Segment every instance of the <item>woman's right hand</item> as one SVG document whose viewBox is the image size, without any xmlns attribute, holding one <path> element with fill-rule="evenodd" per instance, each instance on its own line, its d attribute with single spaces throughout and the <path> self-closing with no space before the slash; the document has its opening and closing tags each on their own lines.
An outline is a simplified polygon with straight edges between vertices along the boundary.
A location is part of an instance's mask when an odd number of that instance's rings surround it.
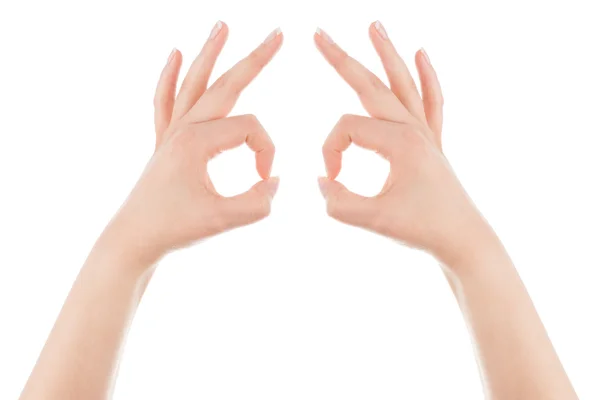
<svg viewBox="0 0 600 400">
<path fill-rule="evenodd" d="M 254 79 L 280 48 L 283 38 L 278 28 L 255 50 L 218 79 L 207 90 L 207 83 L 216 60 L 226 41 L 228 29 L 224 23 L 218 22 L 200 53 L 193 63 L 176 97 L 177 79 L 182 60 L 178 50 L 173 51 L 162 73 L 157 87 L 155 99 L 156 150 L 146 169 L 125 203 L 103 235 L 112 243 L 118 242 L 121 249 L 128 249 L 128 256 L 144 260 L 143 265 L 147 266 L 170 250 L 181 247 L 232 228 L 258 221 L 269 214 L 271 201 L 278 187 L 278 178 L 269 177 L 275 151 L 273 143 L 255 116 L 247 115 L 224 118 L 229 114 L 242 90 Z M 207 172 L 207 162 L 221 152 L 245 143 L 256 153 L 256 168 L 262 180 L 245 193 L 227 198 L 217 193 Z"/>
<path fill-rule="evenodd" d="M 351 115 L 343 116 L 324 143 L 323 152 L 328 177 L 318 179 L 321 189 L 327 201 L 327 210 L 332 217 L 343 222 L 372 230 L 404 242 L 411 246 L 427 250 L 443 262 L 453 264 L 453 260 L 469 253 L 469 248 L 477 245 L 477 241 L 490 236 L 491 230 L 474 206 L 453 172 L 441 149 L 442 111 L 442 92 L 436 74 L 425 52 L 421 50 L 415 56 L 422 87 L 423 99 L 419 94 L 414 81 L 404 62 L 399 56 L 380 23 L 374 23 L 370 29 L 370 37 L 381 59 L 390 81 L 390 88 L 357 61 L 349 56 L 320 29 L 315 36 L 316 45 L 327 60 L 357 93 L 366 110 L 373 118 Z M 342 152 L 353 144 L 378 152 L 390 162 L 390 174 L 380 194 L 374 197 L 364 197 L 351 192 L 335 180 L 341 169 Z"/>
</svg>

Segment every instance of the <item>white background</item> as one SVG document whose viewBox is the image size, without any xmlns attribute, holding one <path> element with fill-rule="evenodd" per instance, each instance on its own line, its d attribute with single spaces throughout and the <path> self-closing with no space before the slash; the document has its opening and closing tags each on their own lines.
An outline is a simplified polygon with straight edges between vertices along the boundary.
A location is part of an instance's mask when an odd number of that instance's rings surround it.
<svg viewBox="0 0 600 400">
<path fill-rule="evenodd" d="M 445 151 L 471 196 L 500 235 L 514 259 L 581 399 L 600 399 L 600 328 L 599 183 L 600 33 L 594 1 L 547 2 L 523 1 L 486 2 L 417 0 L 405 1 L 186 1 L 53 1 L 3 1 L 0 7 L 0 399 L 17 398 L 87 253 L 140 174 L 153 149 L 152 100 L 156 80 L 172 47 L 183 50 L 185 70 L 219 18 L 230 24 L 229 42 L 215 69 L 218 76 L 250 51 L 274 28 L 281 25 L 285 38 L 282 51 L 242 96 L 234 113 L 256 113 L 278 146 L 274 172 L 283 180 L 269 220 L 223 235 L 164 258 L 132 325 L 114 399 L 398 399 L 475 399 L 483 397 L 467 331 L 453 297 L 433 258 L 389 240 L 327 219 L 315 179 L 324 172 L 319 146 L 342 113 L 364 113 L 352 92 L 313 48 L 312 33 L 318 24 L 344 48 L 383 78 L 383 72 L 366 34 L 369 23 L 379 18 L 414 72 L 413 53 L 424 45 L 438 71 L 446 97 L 444 140 Z M 242 191 L 257 180 L 250 151 L 244 148 L 219 157 L 210 167 L 218 190 L 227 195 Z M 350 149 L 340 180 L 362 194 L 375 194 L 385 179 L 387 164 L 371 153 Z"/>
</svg>

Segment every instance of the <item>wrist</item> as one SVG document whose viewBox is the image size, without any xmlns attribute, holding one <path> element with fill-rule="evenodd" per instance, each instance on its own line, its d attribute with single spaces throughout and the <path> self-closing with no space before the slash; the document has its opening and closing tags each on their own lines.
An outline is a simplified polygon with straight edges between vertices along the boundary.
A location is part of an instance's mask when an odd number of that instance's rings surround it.
<svg viewBox="0 0 600 400">
<path fill-rule="evenodd" d="M 497 268 L 498 264 L 503 265 L 507 260 L 510 264 L 510 259 L 502 243 L 491 227 L 482 216 L 480 219 L 469 226 L 464 226 L 456 236 L 450 248 L 434 254 L 438 261 L 454 274 L 458 279 L 479 273 L 486 273 L 490 272 L 490 268 Z"/>
<path fill-rule="evenodd" d="M 149 245 L 142 235 L 140 231 L 119 216 L 116 216 L 108 225 L 102 233 L 95 244 L 90 255 L 89 259 L 101 259 L 103 265 L 109 268 L 118 269 L 120 274 L 126 274 L 135 278 L 143 276 L 163 255 L 163 253 Z"/>
</svg>

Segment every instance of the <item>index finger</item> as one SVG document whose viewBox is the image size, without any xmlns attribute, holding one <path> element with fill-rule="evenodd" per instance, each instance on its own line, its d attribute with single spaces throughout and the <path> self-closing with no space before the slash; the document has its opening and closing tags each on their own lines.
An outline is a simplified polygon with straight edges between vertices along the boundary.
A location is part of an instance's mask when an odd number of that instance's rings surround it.
<svg viewBox="0 0 600 400">
<path fill-rule="evenodd" d="M 281 46 L 283 40 L 283 36 L 279 27 L 266 38 L 264 42 L 245 58 L 239 62 L 217 80 L 213 84 L 196 103 L 190 112 L 190 118 L 194 121 L 204 121 L 226 117 L 233 108 L 242 90 L 246 88 L 272 59 Z"/>
<path fill-rule="evenodd" d="M 324 57 L 334 68 L 343 79 L 355 90 L 367 112 L 375 118 L 399 122 L 403 122 L 410 118 L 410 114 L 408 111 L 393 93 L 379 78 L 360 63 L 349 55 L 336 44 L 333 41 L 326 33 L 319 28 L 314 36 L 315 43 Z"/>
<path fill-rule="evenodd" d="M 393 128 L 398 124 L 356 115 L 344 115 L 338 122 L 327 138 L 322 149 L 328 177 L 335 180 L 341 170 L 342 154 L 352 143 L 364 148 L 375 151 L 386 158 L 390 157 L 395 145 L 394 140 L 399 136 L 394 134 Z"/>
<path fill-rule="evenodd" d="M 265 179 L 269 178 L 274 158 L 275 150 L 274 144 L 265 129 L 254 115 L 241 115 L 202 123 L 207 134 L 202 136 L 208 146 L 208 150 L 211 157 L 216 155 L 223 151 L 234 148 L 246 143 L 251 150 L 255 152 L 256 164 L 256 168 L 261 178 Z"/>
</svg>

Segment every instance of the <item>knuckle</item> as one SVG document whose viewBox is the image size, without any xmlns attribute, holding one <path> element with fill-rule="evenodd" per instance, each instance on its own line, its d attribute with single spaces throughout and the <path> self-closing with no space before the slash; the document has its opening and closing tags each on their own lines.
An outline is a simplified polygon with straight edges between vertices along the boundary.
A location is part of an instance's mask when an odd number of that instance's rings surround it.
<svg viewBox="0 0 600 400">
<path fill-rule="evenodd" d="M 231 73 L 226 73 L 217 79 L 213 84 L 209 90 L 212 92 L 223 93 L 227 96 L 237 97 L 240 93 L 242 89 L 236 81 L 235 77 L 230 74 Z"/>
<path fill-rule="evenodd" d="M 356 119 L 357 116 L 352 114 L 343 114 L 339 121 L 342 124 L 349 124 L 353 123 Z"/>
<path fill-rule="evenodd" d="M 356 115 L 352 114 L 344 114 L 339 120 L 337 124 L 337 128 L 340 129 L 346 129 L 356 124 L 360 117 Z"/>
<path fill-rule="evenodd" d="M 327 139 L 323 145 L 322 148 L 322 155 L 326 157 L 330 155 L 334 150 L 333 146 L 331 144 L 331 140 L 329 139 Z"/>
<path fill-rule="evenodd" d="M 259 50 L 255 50 L 248 55 L 248 60 L 253 67 L 256 68 L 261 68 L 265 66 L 267 61 L 266 57 L 263 56 Z"/>
<path fill-rule="evenodd" d="M 251 128 L 254 128 L 261 125 L 256 115 L 252 114 L 246 114 L 241 117 L 243 120 L 245 125 Z"/>
<path fill-rule="evenodd" d="M 398 138 L 402 143 L 398 143 L 398 148 L 404 148 L 408 150 L 411 154 L 418 156 L 424 152 L 426 148 L 426 133 L 418 129 L 407 129 L 403 131 L 403 134 L 399 135 Z"/>
<path fill-rule="evenodd" d="M 225 75 L 220 76 L 213 84 L 211 89 L 216 90 L 221 90 L 226 89 L 229 84 L 230 78 L 229 80 L 228 74 L 223 74 Z"/>
<path fill-rule="evenodd" d="M 276 150 L 274 143 L 269 139 L 265 146 L 264 150 L 263 151 L 269 154 L 274 154 Z"/>
<path fill-rule="evenodd" d="M 173 144 L 174 150 L 178 153 L 183 153 L 187 152 L 190 147 L 193 143 L 194 135 L 191 135 L 189 131 L 185 129 L 179 128 L 174 132 L 173 139 Z"/>
<path fill-rule="evenodd" d="M 331 65 L 337 70 L 344 68 L 348 63 L 349 59 L 349 55 L 345 52 L 344 51 L 342 52 L 331 60 Z"/>
<path fill-rule="evenodd" d="M 412 91 L 416 91 L 418 94 L 418 88 L 414 79 L 409 75 L 409 80 L 410 84 L 409 84 Z"/>
<path fill-rule="evenodd" d="M 377 91 L 388 90 L 387 86 L 374 74 L 370 73 L 368 75 L 368 85 L 367 87 L 375 91 Z"/>
</svg>

